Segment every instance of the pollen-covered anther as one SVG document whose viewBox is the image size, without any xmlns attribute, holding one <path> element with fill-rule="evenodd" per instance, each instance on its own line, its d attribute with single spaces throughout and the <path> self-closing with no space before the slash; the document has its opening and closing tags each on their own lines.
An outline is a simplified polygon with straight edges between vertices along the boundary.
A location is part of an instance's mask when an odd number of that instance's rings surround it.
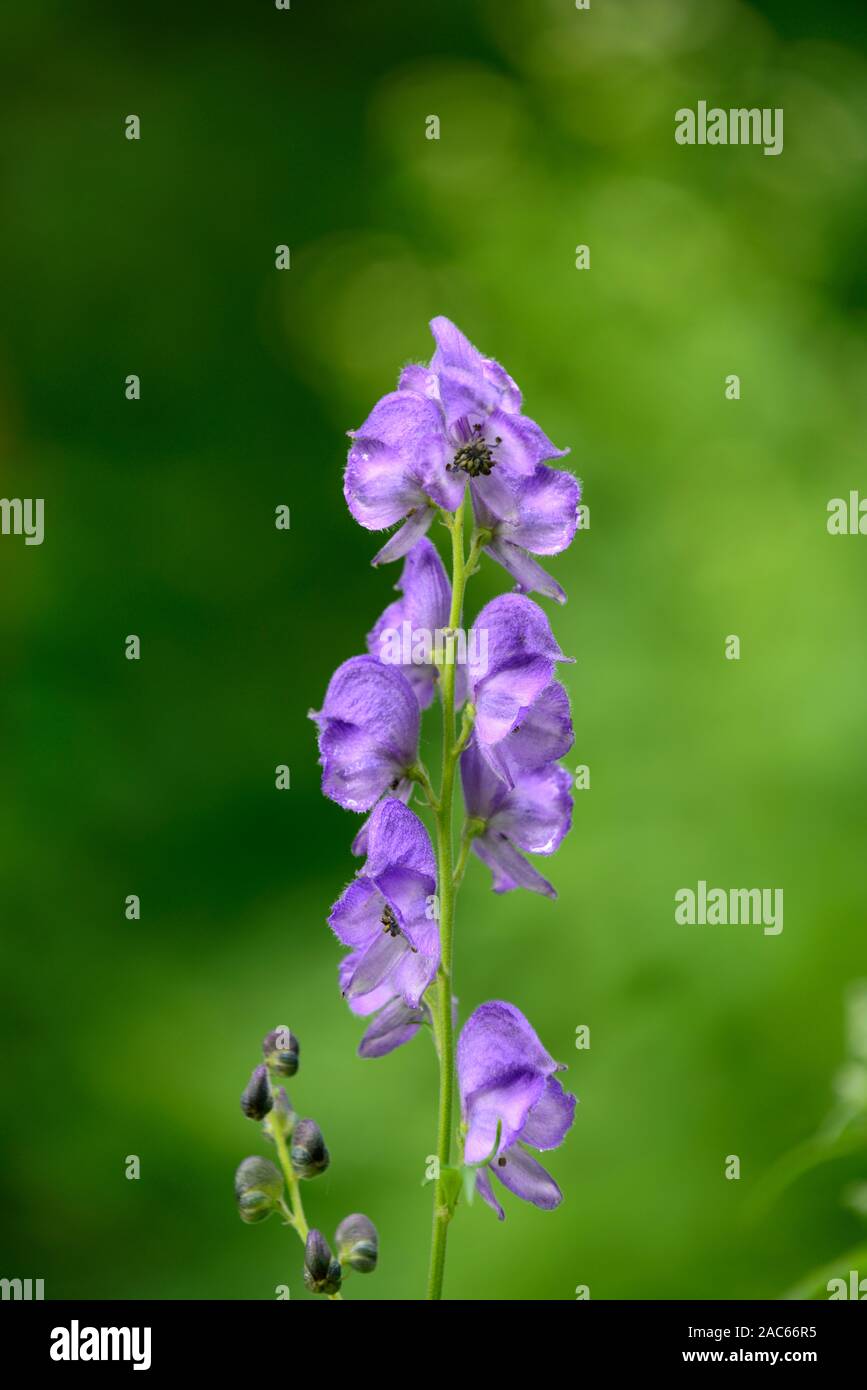
<svg viewBox="0 0 867 1390">
<path fill-rule="evenodd" d="M 471 477 L 486 476 L 490 474 L 497 461 L 492 455 L 491 447 L 485 438 L 480 423 L 473 426 L 471 439 L 457 451 L 451 464 L 446 466 L 452 471 L 463 471 Z M 501 443 L 501 437 L 495 437 L 494 448 Z"/>
</svg>

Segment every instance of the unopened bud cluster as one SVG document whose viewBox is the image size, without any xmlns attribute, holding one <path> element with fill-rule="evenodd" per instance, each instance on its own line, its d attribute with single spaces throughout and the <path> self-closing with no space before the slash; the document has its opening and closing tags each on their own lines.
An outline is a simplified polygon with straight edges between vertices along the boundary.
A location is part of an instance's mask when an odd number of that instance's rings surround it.
<svg viewBox="0 0 867 1390">
<path fill-rule="evenodd" d="M 235 1195 L 240 1219 L 247 1224 L 257 1224 L 279 1211 L 288 1225 L 293 1225 L 305 1244 L 303 1274 L 305 1285 L 311 1292 L 336 1298 L 344 1278 L 351 1269 L 364 1274 L 375 1270 L 378 1254 L 378 1237 L 373 1223 L 360 1212 L 344 1218 L 335 1232 L 335 1255 L 321 1231 L 307 1228 L 298 1183 L 321 1176 L 331 1160 L 321 1129 L 314 1119 L 297 1117 L 285 1087 L 279 1083 L 298 1074 L 300 1050 L 297 1039 L 286 1026 L 279 1026 L 267 1034 L 262 1045 L 263 1061 L 254 1068 L 239 1100 L 244 1116 L 260 1123 L 263 1136 L 276 1147 L 279 1166 L 262 1156 L 251 1156 L 243 1160 L 235 1173 Z"/>
</svg>

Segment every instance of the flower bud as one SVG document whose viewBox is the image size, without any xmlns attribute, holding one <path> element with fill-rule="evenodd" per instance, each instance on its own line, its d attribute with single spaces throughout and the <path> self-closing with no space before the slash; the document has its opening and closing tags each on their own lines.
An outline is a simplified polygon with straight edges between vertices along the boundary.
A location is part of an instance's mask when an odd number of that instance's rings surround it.
<svg viewBox="0 0 867 1390">
<path fill-rule="evenodd" d="M 285 1025 L 281 1025 L 270 1032 L 263 1041 L 262 1047 L 265 1060 L 272 1073 L 284 1077 L 292 1077 L 297 1073 L 299 1064 L 299 1044 L 297 1039 Z"/>
<path fill-rule="evenodd" d="M 240 1219 L 247 1224 L 256 1224 L 268 1219 L 275 1209 L 273 1200 L 262 1192 L 253 1190 L 243 1193 L 237 1200 Z"/>
<path fill-rule="evenodd" d="M 291 1137 L 297 1118 L 285 1088 L 281 1087 L 273 1094 L 273 1107 L 268 1116 L 263 1131 L 264 1135 L 270 1142 L 274 1142 L 274 1132 L 275 1128 L 285 1138 Z"/>
<path fill-rule="evenodd" d="M 328 1166 L 330 1158 L 322 1133 L 315 1121 L 311 1119 L 301 1119 L 296 1123 L 293 1135 L 291 1151 L 291 1160 L 294 1171 L 301 1178 L 313 1178 L 321 1174 Z"/>
<path fill-rule="evenodd" d="M 273 1104 L 268 1076 L 267 1067 L 263 1064 L 254 1069 L 247 1086 L 242 1094 L 240 1102 L 242 1110 L 247 1117 L 256 1120 L 262 1120 L 272 1108 Z"/>
<path fill-rule="evenodd" d="M 333 1256 L 328 1243 L 320 1231 L 312 1228 L 308 1234 L 305 1246 L 304 1269 L 304 1281 L 307 1288 L 313 1293 L 335 1295 L 341 1287 L 342 1273 L 340 1264 Z"/>
<path fill-rule="evenodd" d="M 254 1224 L 264 1220 L 274 1211 L 283 1191 L 283 1179 L 278 1169 L 270 1161 L 257 1156 L 251 1156 L 242 1161 L 235 1173 L 234 1186 L 240 1217 L 246 1224 Z"/>
<path fill-rule="evenodd" d="M 355 1213 L 344 1218 L 339 1225 L 335 1234 L 335 1241 L 340 1262 L 361 1273 L 372 1272 L 376 1267 L 378 1255 L 378 1237 L 375 1225 L 362 1213 Z"/>
</svg>

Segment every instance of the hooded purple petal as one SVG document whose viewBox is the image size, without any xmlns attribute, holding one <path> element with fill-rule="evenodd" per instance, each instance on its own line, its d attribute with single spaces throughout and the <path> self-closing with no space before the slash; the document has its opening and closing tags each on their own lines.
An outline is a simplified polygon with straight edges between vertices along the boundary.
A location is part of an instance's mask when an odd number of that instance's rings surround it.
<svg viewBox="0 0 867 1390">
<path fill-rule="evenodd" d="M 526 1069 L 547 1077 L 563 1069 L 546 1050 L 529 1022 L 517 1007 L 504 1001 L 494 1000 L 478 1006 L 463 1027 L 458 1044 L 457 1058 L 462 1098 L 467 1099 L 477 1091 L 498 1083 L 516 1071 Z"/>
<path fill-rule="evenodd" d="M 436 344 L 436 348 L 429 371 L 438 375 L 448 369 L 456 369 L 481 378 L 495 390 L 498 404 L 511 413 L 519 412 L 521 405 L 521 394 L 515 382 L 500 364 L 490 358 L 485 358 L 450 320 L 441 315 L 431 321 L 430 327 Z"/>
<path fill-rule="evenodd" d="M 514 415 L 520 413 L 522 404 L 522 395 L 516 383 L 505 369 L 492 358 L 484 358 L 484 372 L 489 381 L 493 383 L 498 390 L 500 408 L 504 411 Z"/>
<path fill-rule="evenodd" d="M 465 436 L 468 423 L 472 421 L 480 425 L 496 413 L 500 394 L 495 384 L 486 379 L 485 374 L 455 367 L 447 367 L 439 370 L 437 377 L 437 390 L 450 440 L 454 446 Z M 491 429 L 489 443 L 493 443 L 495 431 Z"/>
<path fill-rule="evenodd" d="M 369 815 L 363 822 L 351 845 L 351 853 L 356 856 L 362 856 L 368 853 L 370 819 Z M 398 799 L 408 805 L 411 799 L 414 788 L 416 784 L 408 779 L 403 779 L 395 786 L 391 784 L 388 791 L 389 796 Z"/>
<path fill-rule="evenodd" d="M 445 368 L 456 368 L 480 374 L 484 372 L 484 360 L 479 352 L 453 322 L 441 314 L 430 321 L 430 327 L 436 346 L 431 363 L 431 371 L 438 374 Z"/>
<path fill-rule="evenodd" d="M 321 712 L 310 712 L 318 726 L 320 758 L 323 768 L 322 791 L 346 809 L 367 811 L 391 784 L 398 782 L 416 759 L 419 733 L 419 706 L 411 686 L 396 668 L 385 666 L 370 656 L 350 658 L 336 671 L 329 684 Z"/>
<path fill-rule="evenodd" d="M 451 587 L 442 562 L 434 545 L 425 538 L 416 542 L 406 558 L 400 580 L 396 586 L 403 596 L 387 607 L 368 636 L 367 643 L 370 653 L 386 664 L 396 665 L 411 683 L 423 710 L 432 702 L 437 673 L 433 660 L 436 633 L 447 628 L 451 601 Z"/>
<path fill-rule="evenodd" d="M 474 628 L 488 632 L 487 649 L 484 660 L 470 664 L 469 675 L 472 688 L 475 694 L 481 681 L 505 669 L 511 669 L 523 662 L 538 658 L 548 663 L 552 670 L 556 661 L 572 661 L 561 652 L 554 637 L 547 616 L 539 606 L 523 595 L 505 593 L 484 606 L 476 620 Z"/>
<path fill-rule="evenodd" d="M 436 879 L 436 863 L 428 834 L 422 822 L 409 807 L 395 797 L 389 797 L 379 804 L 371 815 L 368 839 L 368 857 L 362 871 L 363 876 L 374 879 L 390 870 L 403 869 L 411 870 L 429 880 L 431 893 Z"/>
</svg>

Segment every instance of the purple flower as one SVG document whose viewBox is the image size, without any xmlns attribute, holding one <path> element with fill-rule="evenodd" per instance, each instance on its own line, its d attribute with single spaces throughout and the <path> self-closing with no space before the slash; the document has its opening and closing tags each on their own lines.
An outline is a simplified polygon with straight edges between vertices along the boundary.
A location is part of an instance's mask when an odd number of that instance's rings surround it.
<svg viewBox="0 0 867 1390">
<path fill-rule="evenodd" d="M 511 1192 L 545 1210 L 559 1206 L 563 1196 L 554 1180 L 524 1146 L 543 1151 L 559 1147 L 573 1122 L 576 1098 L 564 1090 L 553 1074 L 566 1068 L 549 1057 L 527 1019 L 512 1004 L 494 1000 L 477 1008 L 462 1029 L 457 1048 L 457 1063 L 465 1139 L 464 1159 L 467 1164 L 479 1164 L 492 1155 L 486 1166 L 477 1170 L 476 1189 L 501 1220 L 505 1217 L 490 1180 L 491 1173 Z"/>
<path fill-rule="evenodd" d="M 438 672 L 434 663 L 436 634 L 448 628 L 451 600 L 451 587 L 439 554 L 430 539 L 419 539 L 406 556 L 401 577 L 396 586 L 403 596 L 387 607 L 367 637 L 368 650 L 373 656 L 401 671 L 415 691 L 421 708 L 426 709 L 432 702 Z"/>
<path fill-rule="evenodd" d="M 492 870 L 494 891 L 499 893 L 523 887 L 556 898 L 555 889 L 519 852 L 549 855 L 555 852 L 570 828 L 572 811 L 571 778 L 566 770 L 555 763 L 532 769 L 515 769 L 513 786 L 509 787 L 494 774 L 473 739 L 461 757 L 461 771 L 467 816 L 481 824 L 472 841 L 472 851 Z M 548 689 L 561 690 L 556 683 Z"/>
<path fill-rule="evenodd" d="M 571 746 L 571 722 L 564 690 L 552 680 L 556 662 L 574 660 L 564 656 L 555 640 L 545 613 L 530 599 L 517 593 L 499 596 L 484 607 L 476 619 L 475 630 L 486 637 L 483 657 L 469 661 L 468 672 L 471 699 L 475 707 L 475 735 L 481 754 L 500 778 L 511 786 L 513 763 L 532 768 L 561 755 Z"/>
<path fill-rule="evenodd" d="M 410 1010 L 419 1010 L 424 992 L 436 973 L 441 955 L 437 923 L 432 918 L 432 903 L 436 888 L 436 864 L 426 829 L 416 815 L 397 798 L 388 797 L 375 808 L 369 822 L 367 861 L 332 909 L 328 922 L 340 941 L 350 949 L 341 977 L 343 992 L 357 1012 L 373 1012 L 399 997 Z"/>
<path fill-rule="evenodd" d="M 519 591 L 541 593 L 562 603 L 566 598 L 564 590 L 533 558 L 533 554 L 553 555 L 565 550 L 571 543 L 576 531 L 581 490 L 579 481 L 569 473 L 540 465 L 531 476 L 504 483 L 495 499 L 474 493 L 474 512 L 477 525 L 491 533 L 491 540 L 485 547 L 485 553 L 502 565 L 515 580 Z"/>
<path fill-rule="evenodd" d="M 565 548 L 574 534 L 577 487 L 574 479 L 559 484 L 552 470 L 539 470 L 546 460 L 563 457 L 568 451 L 558 449 L 532 419 L 521 414 L 521 393 L 512 378 L 495 360 L 483 356 L 447 318 L 439 316 L 430 323 L 437 348 L 428 367 L 413 364 L 402 371 L 397 390 L 382 399 L 352 439 L 343 489 L 352 515 L 369 530 L 383 529 L 405 518 L 405 523 L 374 558 L 374 565 L 402 557 L 428 529 L 438 506 L 452 512 L 460 505 L 468 481 L 479 522 L 495 533 L 488 552 L 514 574 L 520 585 L 559 595 L 559 588 L 522 551 L 551 554 Z"/>
<path fill-rule="evenodd" d="M 321 711 L 309 715 L 318 724 L 320 760 L 323 767 L 322 788 L 324 794 L 345 808 L 356 811 L 368 811 L 388 789 L 408 796 L 412 785 L 406 781 L 406 772 L 416 762 L 420 722 L 419 705 L 411 685 L 400 671 L 367 655 L 346 660 L 331 677 Z"/>
<path fill-rule="evenodd" d="M 437 346 L 429 368 L 414 365 L 404 369 L 398 386 L 439 405 L 447 444 L 447 471 L 467 476 L 478 496 L 495 495 L 497 485 L 488 481 L 497 469 L 511 479 L 531 475 L 544 460 L 563 456 L 569 451 L 557 449 L 534 421 L 521 414 L 521 393 L 510 375 L 495 360 L 484 357 L 449 319 L 439 315 L 429 325 Z"/>
</svg>

